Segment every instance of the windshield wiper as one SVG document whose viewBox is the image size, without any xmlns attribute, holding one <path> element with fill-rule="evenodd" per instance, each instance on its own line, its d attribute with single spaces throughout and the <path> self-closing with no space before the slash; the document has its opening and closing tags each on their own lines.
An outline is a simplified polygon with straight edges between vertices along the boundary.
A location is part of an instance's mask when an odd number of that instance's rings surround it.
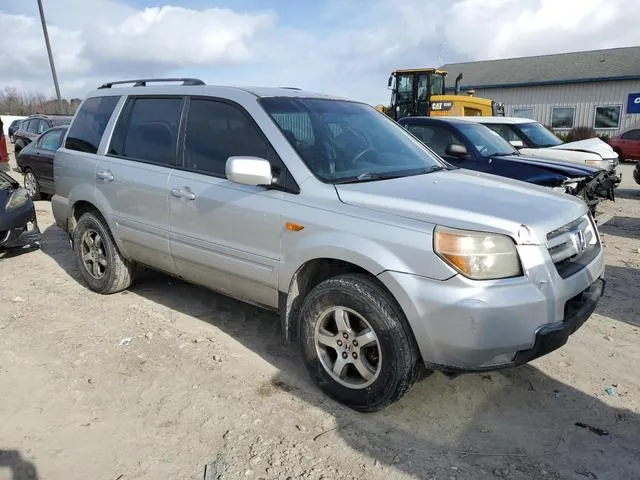
<svg viewBox="0 0 640 480">
<path fill-rule="evenodd" d="M 369 181 L 397 178 L 405 175 L 391 174 L 387 174 L 375 172 L 367 172 L 356 176 L 342 178 L 337 180 L 332 183 L 337 184 L 342 184 L 355 183 Z"/>
<path fill-rule="evenodd" d="M 447 169 L 446 167 L 438 165 L 434 165 L 423 169 L 409 172 L 399 173 L 366 172 L 359 175 L 335 180 L 333 184 L 343 184 L 363 182 L 398 178 L 425 174 Z"/>
<path fill-rule="evenodd" d="M 489 156 L 494 156 L 498 157 L 503 156 L 510 156 L 519 155 L 519 152 L 516 151 L 512 152 L 501 152 L 495 153 Z"/>
</svg>

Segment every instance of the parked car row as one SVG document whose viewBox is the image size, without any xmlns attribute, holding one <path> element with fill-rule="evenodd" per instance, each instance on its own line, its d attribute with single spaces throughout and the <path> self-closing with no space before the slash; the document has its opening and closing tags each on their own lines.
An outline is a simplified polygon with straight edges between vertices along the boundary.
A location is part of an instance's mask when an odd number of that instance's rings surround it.
<svg viewBox="0 0 640 480">
<path fill-rule="evenodd" d="M 458 167 L 516 179 L 551 188 L 582 198 L 589 207 L 592 214 L 595 215 L 597 205 L 603 199 L 614 200 L 614 188 L 620 183 L 620 178 L 615 175 L 615 168 L 611 168 L 608 159 L 602 168 L 586 165 L 584 161 L 576 162 L 554 160 L 539 156 L 524 155 L 492 129 L 477 122 L 484 117 L 406 117 L 399 120 L 399 123 L 449 163 Z M 578 152 L 565 152 L 573 154 Z"/>
<path fill-rule="evenodd" d="M 36 115 L 32 115 L 22 120 L 19 127 L 13 135 L 14 139 L 14 149 L 16 156 L 29 144 L 47 130 L 55 126 L 67 125 L 71 122 L 72 116 Z"/>
</svg>

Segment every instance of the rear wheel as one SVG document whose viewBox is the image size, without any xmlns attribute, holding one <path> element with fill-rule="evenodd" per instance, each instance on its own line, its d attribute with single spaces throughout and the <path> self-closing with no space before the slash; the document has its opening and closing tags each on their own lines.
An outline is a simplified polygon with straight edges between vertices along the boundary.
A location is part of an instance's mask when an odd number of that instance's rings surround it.
<svg viewBox="0 0 640 480">
<path fill-rule="evenodd" d="M 104 294 L 111 294 L 127 289 L 131 284 L 133 279 L 134 265 L 123 257 L 119 251 L 104 221 L 97 213 L 87 212 L 82 215 L 74 231 L 73 238 L 78 267 L 86 283 L 91 290 Z"/>
<path fill-rule="evenodd" d="M 40 189 L 37 179 L 34 173 L 31 169 L 27 168 L 24 173 L 24 187 L 29 195 L 33 200 L 38 200 L 41 198 Z"/>
<path fill-rule="evenodd" d="M 402 397 L 418 378 L 421 371 L 420 358 L 415 340 L 401 310 L 388 292 L 372 279 L 364 275 L 349 274 L 328 279 L 313 289 L 305 299 L 301 308 L 299 338 L 301 352 L 308 370 L 315 383 L 329 396 L 359 411 L 378 411 Z"/>
</svg>

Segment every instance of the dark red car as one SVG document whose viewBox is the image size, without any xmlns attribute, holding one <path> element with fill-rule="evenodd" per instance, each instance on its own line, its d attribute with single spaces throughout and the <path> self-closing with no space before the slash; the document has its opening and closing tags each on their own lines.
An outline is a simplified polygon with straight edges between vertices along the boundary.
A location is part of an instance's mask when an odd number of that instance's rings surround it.
<svg viewBox="0 0 640 480">
<path fill-rule="evenodd" d="M 8 170 L 9 166 L 8 165 L 8 154 L 6 140 L 3 130 L 2 122 L 0 119 L 0 171 Z"/>
<path fill-rule="evenodd" d="M 621 135 L 610 138 L 609 143 L 616 153 L 618 153 L 620 161 L 627 160 L 640 160 L 640 129 L 634 129 L 623 133 Z"/>
</svg>

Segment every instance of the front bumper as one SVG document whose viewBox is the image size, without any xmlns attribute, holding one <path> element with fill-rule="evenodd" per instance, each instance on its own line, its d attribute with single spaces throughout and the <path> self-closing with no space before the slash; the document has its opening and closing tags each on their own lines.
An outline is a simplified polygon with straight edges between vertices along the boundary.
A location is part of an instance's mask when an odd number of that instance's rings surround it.
<svg viewBox="0 0 640 480">
<path fill-rule="evenodd" d="M 582 326 L 595 310 L 599 300 L 603 295 L 606 283 L 604 279 L 600 278 L 575 297 L 569 300 L 565 306 L 565 317 L 563 322 L 543 326 L 536 332 L 536 336 L 534 344 L 532 348 L 527 350 L 519 351 L 514 358 L 514 365 L 520 365 L 547 354 L 559 348 L 567 343 L 569 337 Z"/>
<path fill-rule="evenodd" d="M 592 312 L 602 292 L 596 288 L 604 272 L 604 257 L 601 249 L 589 264 L 566 278 L 561 277 L 544 246 L 518 246 L 525 275 L 519 278 L 482 282 L 470 280 L 457 275 L 446 281 L 433 280 L 410 274 L 386 271 L 379 275 L 380 280 L 386 285 L 402 307 L 413 331 L 424 362 L 428 367 L 451 372 L 492 370 L 517 365 L 544 354 L 562 345 L 556 340 L 545 340 L 554 330 L 561 329 L 567 338 L 577 324 L 581 325 Z M 592 288 L 596 289 L 593 295 L 582 295 Z M 584 302 L 584 308 L 576 310 L 575 304 Z"/>
<path fill-rule="evenodd" d="M 30 199 L 25 205 L 9 212 L 3 212 L 0 216 L 0 248 L 8 248 L 21 247 L 34 244 L 40 241 L 41 237 L 41 233 L 38 226 L 35 209 L 33 202 Z"/>
</svg>

